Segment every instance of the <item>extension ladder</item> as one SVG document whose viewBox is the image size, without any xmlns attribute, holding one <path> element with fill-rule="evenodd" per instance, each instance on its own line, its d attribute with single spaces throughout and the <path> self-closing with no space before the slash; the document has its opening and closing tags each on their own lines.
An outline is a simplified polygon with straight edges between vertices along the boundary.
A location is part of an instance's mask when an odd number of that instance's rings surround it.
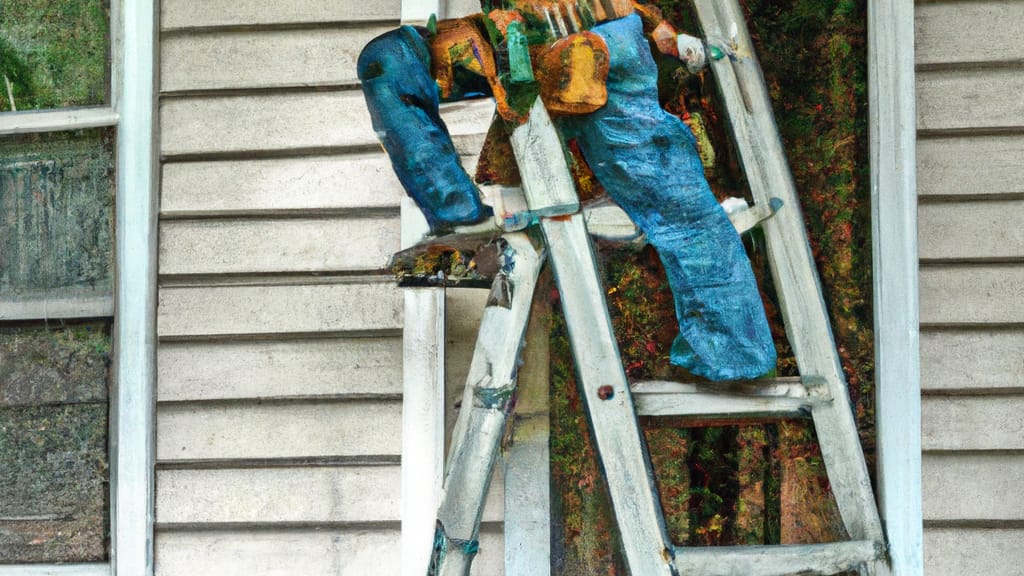
<svg viewBox="0 0 1024 576">
<path fill-rule="evenodd" d="M 529 122 L 513 131 L 512 141 L 530 211 L 539 217 L 539 228 L 503 235 L 503 269 L 495 276 L 482 318 L 462 404 L 449 453 L 429 575 L 467 576 L 475 553 L 483 505 L 515 391 L 517 366 L 538 274 L 546 257 L 553 265 L 580 383 L 607 481 L 630 572 L 636 576 L 780 576 L 788 574 L 832 574 L 852 570 L 874 576 L 889 574 L 883 533 L 792 179 L 741 9 L 736 0 L 694 0 L 706 37 L 726 39 L 729 56 L 711 61 L 754 198 L 755 208 L 733 220 L 739 232 L 760 223 L 766 237 L 768 256 L 788 335 L 799 366 L 800 378 L 703 385 L 653 382 L 630 385 L 625 376 L 598 274 L 592 246 L 567 165 L 551 160 L 564 157 L 558 136 L 539 99 L 531 111 Z M 636 414 L 660 416 L 784 416 L 809 412 L 812 417 L 832 488 L 850 541 L 827 544 L 674 548 L 667 538 L 660 506 Z"/>
</svg>

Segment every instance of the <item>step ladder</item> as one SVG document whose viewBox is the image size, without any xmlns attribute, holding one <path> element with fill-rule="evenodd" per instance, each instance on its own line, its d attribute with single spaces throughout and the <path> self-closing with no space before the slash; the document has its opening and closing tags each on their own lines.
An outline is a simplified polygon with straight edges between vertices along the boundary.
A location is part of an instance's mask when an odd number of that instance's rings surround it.
<svg viewBox="0 0 1024 576">
<path fill-rule="evenodd" d="M 848 571 L 875 576 L 889 575 L 884 537 L 848 396 L 792 180 L 741 8 L 735 0 L 694 0 L 706 37 L 725 40 L 728 56 L 712 62 L 755 203 L 753 211 L 764 231 L 770 264 L 787 332 L 799 366 L 800 377 L 705 386 L 667 382 L 628 383 L 611 326 L 591 242 L 567 165 L 551 160 L 564 157 L 558 136 L 539 99 L 531 111 L 529 122 L 513 131 L 512 144 L 522 176 L 527 205 L 539 219 L 538 227 L 503 235 L 503 268 L 494 279 L 483 316 L 460 412 L 449 452 L 429 576 L 467 576 L 475 553 L 483 504 L 513 401 L 518 361 L 537 278 L 545 259 L 552 261 L 583 396 L 607 481 L 630 572 L 636 576 L 781 576 L 791 574 L 832 574 Z M 832 544 L 710 547 L 674 547 L 667 538 L 655 485 L 636 416 L 786 416 L 810 412 L 830 481 L 849 540 Z"/>
</svg>

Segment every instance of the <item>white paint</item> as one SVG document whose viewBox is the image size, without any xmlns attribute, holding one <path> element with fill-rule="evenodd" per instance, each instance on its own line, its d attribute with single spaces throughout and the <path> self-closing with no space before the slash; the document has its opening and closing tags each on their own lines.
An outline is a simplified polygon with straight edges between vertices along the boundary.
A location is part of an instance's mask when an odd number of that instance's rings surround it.
<svg viewBox="0 0 1024 576">
<path fill-rule="evenodd" d="M 91 107 L 89 108 L 71 108 L 37 111 L 9 112 L 0 114 L 0 135 L 7 135 L 19 133 L 48 132 L 63 130 L 70 130 L 114 126 L 118 124 L 118 112 L 108 107 Z"/>
<path fill-rule="evenodd" d="M 71 318 L 86 318 L 109 317 L 113 315 L 114 309 L 114 296 L 97 296 L 95 297 L 80 297 L 48 298 L 36 300 L 18 301 L 0 301 L 0 320 L 7 320 Z"/>
<path fill-rule="evenodd" d="M 875 334 L 876 404 L 880 514 L 884 522 L 894 576 L 921 576 L 923 572 L 923 542 L 920 379 L 918 312 L 918 244 L 917 231 L 914 36 L 914 4 L 913 0 L 871 1 L 868 10 L 868 73 Z"/>
<path fill-rule="evenodd" d="M 445 0 L 402 0 L 401 18 L 402 24 L 411 25 L 425 25 L 432 15 L 436 15 L 437 19 L 441 19 L 445 17 Z"/>
<path fill-rule="evenodd" d="M 402 576 L 422 576 L 428 564 L 443 479 L 444 429 L 444 288 L 409 288 L 404 290 L 405 314 L 403 337 L 403 390 L 401 495 L 402 547 Z"/>
<path fill-rule="evenodd" d="M 114 576 L 147 576 L 153 574 L 154 456 L 154 408 L 156 313 L 156 217 L 154 115 L 156 8 L 152 0 L 116 2 L 122 22 L 117 34 L 121 84 L 114 87 L 120 120 L 117 133 L 118 164 L 117 168 L 116 227 L 117 282 L 116 286 L 114 386 L 111 425 L 111 556 Z"/>
</svg>

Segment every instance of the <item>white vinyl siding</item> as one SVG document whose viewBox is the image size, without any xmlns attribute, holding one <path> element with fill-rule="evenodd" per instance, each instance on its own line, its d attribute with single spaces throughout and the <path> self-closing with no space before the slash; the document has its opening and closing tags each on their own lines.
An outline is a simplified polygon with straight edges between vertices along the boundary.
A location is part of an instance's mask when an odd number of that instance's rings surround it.
<svg viewBox="0 0 1024 576">
<path fill-rule="evenodd" d="M 1024 208 L 1024 48 L 1020 42 L 1024 3 L 1018 0 L 942 1 L 917 3 L 916 33 L 921 328 L 923 483 L 925 535 L 925 573 L 931 576 L 975 575 L 1002 576 L 1019 573 L 1024 557 L 1024 499 L 1017 496 L 1024 467 L 1024 237 L 1020 221 Z"/>
</svg>

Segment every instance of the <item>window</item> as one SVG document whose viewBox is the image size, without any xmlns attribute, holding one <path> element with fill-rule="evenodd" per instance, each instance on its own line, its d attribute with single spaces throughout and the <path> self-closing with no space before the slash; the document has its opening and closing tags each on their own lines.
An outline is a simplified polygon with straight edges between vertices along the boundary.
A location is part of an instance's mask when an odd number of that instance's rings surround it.
<svg viewBox="0 0 1024 576">
<path fill-rule="evenodd" d="M 7 473 L 0 482 L 0 534 L 0 574 L 134 575 L 152 573 L 152 366 L 155 298 L 152 99 L 155 15 L 153 3 L 100 0 L 13 0 L 0 5 L 0 366 L 0 458 Z"/>
</svg>

